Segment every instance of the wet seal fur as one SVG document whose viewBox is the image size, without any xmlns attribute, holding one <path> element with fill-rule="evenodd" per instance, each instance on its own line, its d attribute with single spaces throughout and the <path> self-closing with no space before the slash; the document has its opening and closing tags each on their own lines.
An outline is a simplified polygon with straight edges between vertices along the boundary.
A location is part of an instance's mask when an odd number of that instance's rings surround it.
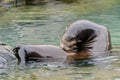
<svg viewBox="0 0 120 80">
<path fill-rule="evenodd" d="M 18 64 L 24 66 L 25 65 L 30 61 L 36 61 L 43 62 L 45 60 L 50 61 L 51 60 L 59 62 L 64 62 L 65 61 L 67 57 L 67 53 L 59 47 L 51 45 L 20 45 L 16 46 L 13 50 L 13 53 L 14 51 L 16 58 L 17 56 L 18 62 Z"/>
<path fill-rule="evenodd" d="M 60 47 L 69 54 L 71 54 L 67 57 L 68 59 L 69 60 L 73 60 L 88 59 L 90 58 L 102 56 L 108 54 L 111 49 L 111 42 L 109 30 L 105 27 L 101 25 L 95 23 L 87 20 L 80 20 L 75 22 L 71 24 L 69 25 L 71 26 L 68 26 L 63 34 L 61 41 Z"/>
</svg>

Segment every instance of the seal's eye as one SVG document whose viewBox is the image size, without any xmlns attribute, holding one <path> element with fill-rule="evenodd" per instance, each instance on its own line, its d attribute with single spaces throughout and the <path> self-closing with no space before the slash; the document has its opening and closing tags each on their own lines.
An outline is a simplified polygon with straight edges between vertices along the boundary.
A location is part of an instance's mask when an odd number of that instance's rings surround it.
<svg viewBox="0 0 120 80">
<path fill-rule="evenodd" d="M 74 47 L 72 46 L 74 45 L 71 45 L 67 47 L 71 48 Z"/>
<path fill-rule="evenodd" d="M 77 49 L 77 46 L 73 46 L 72 49 L 75 49 L 73 50 Z"/>
<path fill-rule="evenodd" d="M 75 39 L 69 37 L 65 39 L 67 42 L 70 42 L 74 40 Z"/>
</svg>

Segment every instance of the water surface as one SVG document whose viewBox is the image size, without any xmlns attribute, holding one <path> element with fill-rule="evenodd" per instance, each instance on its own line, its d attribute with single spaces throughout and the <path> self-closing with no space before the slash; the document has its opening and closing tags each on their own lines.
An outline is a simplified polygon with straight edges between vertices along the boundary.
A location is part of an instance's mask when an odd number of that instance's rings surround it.
<svg viewBox="0 0 120 80">
<path fill-rule="evenodd" d="M 102 0 L 97 2 L 92 3 L 76 4 L 72 4 L 54 3 L 50 3 L 45 5 L 39 6 L 25 6 L 16 8 L 12 8 L 8 11 L 0 14 L 0 41 L 5 42 L 12 46 L 14 46 L 17 44 L 48 44 L 55 45 L 59 46 L 61 38 L 66 26 L 67 26 L 71 23 L 77 20 L 84 19 L 90 20 L 97 23 L 105 26 L 110 30 L 112 43 L 113 47 L 113 52 L 111 56 L 103 58 L 97 59 L 93 66 L 92 63 L 91 61 L 90 64 L 82 66 L 77 66 L 69 65 L 58 63 L 51 62 L 49 63 L 41 63 L 30 65 L 24 68 L 20 67 L 16 65 L 9 65 L 8 70 L 7 68 L 7 73 L 0 75 L 0 80 L 52 80 L 120 80 L 120 41 L 120 34 L 120 14 L 119 16 L 120 10 L 120 1 L 118 0 L 110 0 L 105 3 L 105 2 L 106 1 Z"/>
</svg>

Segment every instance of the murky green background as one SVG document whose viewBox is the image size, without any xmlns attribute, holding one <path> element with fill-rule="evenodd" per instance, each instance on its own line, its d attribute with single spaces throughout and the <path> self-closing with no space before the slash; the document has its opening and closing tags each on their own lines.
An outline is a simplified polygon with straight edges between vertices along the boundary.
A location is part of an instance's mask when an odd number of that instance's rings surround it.
<svg viewBox="0 0 120 80">
<path fill-rule="evenodd" d="M 50 63 L 37 66 L 28 66 L 24 68 L 19 67 L 14 65 L 13 67 L 11 64 L 7 70 L 7 73 L 0 75 L 0 80 L 120 80 L 120 0 L 111 0 L 105 1 L 107 0 L 101 0 L 92 2 L 92 0 L 87 1 L 87 3 L 86 0 L 78 4 L 77 3 L 69 4 L 60 3 L 56 2 L 52 3 L 49 3 L 45 5 L 37 6 L 25 6 L 16 8 L 12 8 L 8 11 L 0 14 L 0 41 L 5 42 L 12 46 L 14 46 L 17 44 L 48 44 L 55 45 L 59 46 L 61 38 L 66 26 L 69 26 L 69 24 L 77 20 L 84 19 L 90 20 L 99 24 L 106 26 L 110 30 L 112 43 L 113 45 L 113 51 L 112 56 L 98 59 L 94 66 L 90 66 L 90 65 L 76 67 L 74 66 L 66 65 L 59 63 Z"/>
</svg>

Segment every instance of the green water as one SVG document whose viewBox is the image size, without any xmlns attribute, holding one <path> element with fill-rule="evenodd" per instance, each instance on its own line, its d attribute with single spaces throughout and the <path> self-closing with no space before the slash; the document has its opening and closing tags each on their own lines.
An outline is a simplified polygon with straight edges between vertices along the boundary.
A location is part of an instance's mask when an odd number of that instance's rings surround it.
<svg viewBox="0 0 120 80">
<path fill-rule="evenodd" d="M 57 45 L 59 46 L 61 38 L 66 26 L 67 26 L 71 23 L 77 20 L 84 19 L 90 20 L 97 23 L 105 26 L 110 30 L 112 43 L 113 45 L 113 56 L 112 56 L 105 58 L 98 59 L 96 63 L 96 66 L 80 66 L 82 67 L 68 66 L 62 65 L 58 63 L 57 65 L 54 63 L 47 63 L 50 65 L 30 66 L 28 68 L 21 68 L 10 65 L 10 69 L 9 67 L 5 75 L 0 75 L 0 80 L 120 80 L 120 57 L 119 53 L 120 49 L 120 20 L 120 1 L 118 0 L 111 0 L 107 1 L 103 0 L 100 1 L 93 2 L 89 3 L 86 3 L 86 2 L 78 4 L 76 3 L 72 4 L 54 3 L 50 3 L 45 5 L 39 6 L 25 6 L 16 8 L 12 8 L 8 11 L 0 14 L 0 41 L 5 42 L 12 46 L 14 46 L 17 44 L 46 44 Z"/>
</svg>

